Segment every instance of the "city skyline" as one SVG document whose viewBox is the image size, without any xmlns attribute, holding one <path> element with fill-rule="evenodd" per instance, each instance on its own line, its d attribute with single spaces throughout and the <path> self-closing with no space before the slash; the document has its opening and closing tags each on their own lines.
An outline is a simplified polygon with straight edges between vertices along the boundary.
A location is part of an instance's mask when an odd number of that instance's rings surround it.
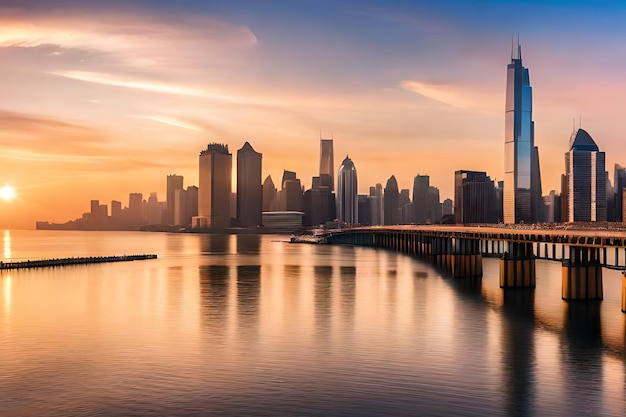
<svg viewBox="0 0 626 417">
<path fill-rule="evenodd" d="M 64 221 L 85 212 L 88 200 L 112 201 L 134 191 L 166 193 L 163 176 L 174 171 L 190 184 L 198 184 L 196 152 L 212 141 L 239 146 L 248 140 L 265 154 L 263 176 L 279 179 L 283 170 L 296 171 L 307 189 L 318 170 L 318 139 L 333 131 L 335 154 L 349 154 L 359 166 L 359 194 L 394 175 L 400 188 L 410 188 L 415 175 L 428 175 L 444 199 L 453 196 L 454 172 L 460 169 L 484 171 L 497 180 L 504 179 L 503 155 L 505 72 L 512 34 L 520 33 L 525 65 L 533 71 L 535 143 L 541 149 L 542 191 L 558 190 L 572 119 L 582 115 L 583 124 L 603 145 L 607 170 L 626 161 L 626 151 L 622 149 L 620 119 L 623 59 L 620 22 L 626 14 L 624 7 L 615 5 L 600 11 L 582 3 L 518 4 L 444 2 L 436 5 L 419 2 L 301 2 L 298 7 L 270 1 L 264 8 L 245 2 L 235 7 L 226 3 L 179 2 L 175 7 L 162 2 L 66 2 L 4 2 L 0 9 L 0 53 L 5 64 L 0 82 L 4 103 L 0 108 L 3 126 L 0 136 L 0 187 L 9 184 L 18 194 L 14 202 L 1 201 L 0 227 L 33 228 L 36 220 Z M 88 23 L 98 14 L 98 24 Z M 584 16 L 585 28 L 577 24 Z"/>
</svg>

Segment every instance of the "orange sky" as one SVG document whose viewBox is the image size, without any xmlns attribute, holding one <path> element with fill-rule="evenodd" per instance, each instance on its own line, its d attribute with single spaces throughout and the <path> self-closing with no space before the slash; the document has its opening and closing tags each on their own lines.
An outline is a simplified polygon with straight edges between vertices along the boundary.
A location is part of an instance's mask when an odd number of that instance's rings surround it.
<svg viewBox="0 0 626 417">
<path fill-rule="evenodd" d="M 137 4 L 59 1 L 56 8 L 27 1 L 0 7 L 0 97 L 0 187 L 7 183 L 16 189 L 19 198 L 9 202 L 0 200 L 0 228 L 34 228 L 36 219 L 62 223 L 88 212 L 90 199 L 109 204 L 113 198 L 127 205 L 129 192 L 158 193 L 160 201 L 165 199 L 166 174 L 184 175 L 186 185 L 197 185 L 197 156 L 208 142 L 226 142 L 234 156 L 247 139 L 263 156 L 263 172 L 278 181 L 283 169 L 294 170 L 307 188 L 319 167 L 319 134 L 334 135 L 336 169 L 347 153 L 357 168 L 360 193 L 395 174 L 401 188 L 411 188 L 415 174 L 429 174 L 444 198 L 452 198 L 455 169 L 481 170 L 498 179 L 502 179 L 505 70 L 510 58 L 510 32 L 521 30 L 524 65 L 530 69 L 537 143 L 540 148 L 543 192 L 558 188 L 573 119 L 582 114 L 582 125 L 607 154 L 607 170 L 612 174 L 614 162 L 626 163 L 626 150 L 622 144 L 622 109 L 626 106 L 623 53 L 626 48 L 613 38 L 594 31 L 593 37 L 556 32 L 545 18 L 530 31 L 530 17 L 521 16 L 511 25 L 487 23 L 432 8 L 423 12 L 341 6 L 307 18 L 305 11 L 268 11 L 227 8 L 152 7 Z M 563 25 L 577 17 L 564 15 Z"/>
</svg>

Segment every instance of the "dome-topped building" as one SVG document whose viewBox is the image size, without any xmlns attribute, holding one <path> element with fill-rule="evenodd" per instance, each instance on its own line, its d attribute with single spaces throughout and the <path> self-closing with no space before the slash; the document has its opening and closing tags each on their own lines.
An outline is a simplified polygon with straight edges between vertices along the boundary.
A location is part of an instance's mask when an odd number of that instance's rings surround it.
<svg viewBox="0 0 626 417">
<path fill-rule="evenodd" d="M 579 129 L 570 137 L 570 150 L 565 154 L 567 185 L 567 204 L 568 214 L 567 218 L 569 222 L 607 221 L 607 215 L 605 156 L 605 152 L 600 152 L 596 143 L 587 131 Z"/>
</svg>

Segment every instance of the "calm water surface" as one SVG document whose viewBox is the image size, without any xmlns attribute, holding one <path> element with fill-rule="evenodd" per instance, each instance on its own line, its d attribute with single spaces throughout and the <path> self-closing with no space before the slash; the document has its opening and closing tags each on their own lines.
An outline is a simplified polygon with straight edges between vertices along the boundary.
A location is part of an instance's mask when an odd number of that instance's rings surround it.
<svg viewBox="0 0 626 417">
<path fill-rule="evenodd" d="M 620 274 L 604 270 L 604 302 L 567 304 L 560 299 L 560 264 L 537 260 L 537 287 L 535 291 L 517 290 L 505 292 L 498 287 L 498 260 L 485 258 L 483 280 L 454 279 L 418 260 L 392 252 L 365 248 L 288 244 L 285 237 L 102 232 L 0 231 L 0 260 L 151 253 L 160 255 L 157 260 L 0 272 L 0 416 L 192 416 L 199 415 L 266 416 L 499 415 L 521 416 L 530 415 L 626 415 L 625 318 L 620 311 Z"/>
</svg>

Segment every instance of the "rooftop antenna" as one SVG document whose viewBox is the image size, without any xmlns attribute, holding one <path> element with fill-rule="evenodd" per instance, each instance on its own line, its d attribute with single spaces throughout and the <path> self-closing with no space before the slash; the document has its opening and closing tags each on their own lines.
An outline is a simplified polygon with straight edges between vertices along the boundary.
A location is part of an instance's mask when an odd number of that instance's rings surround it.
<svg viewBox="0 0 626 417">
<path fill-rule="evenodd" d="M 517 36 L 518 53 L 518 59 L 520 60 L 522 59 L 521 52 L 521 47 L 519 37 L 519 32 Z"/>
</svg>

